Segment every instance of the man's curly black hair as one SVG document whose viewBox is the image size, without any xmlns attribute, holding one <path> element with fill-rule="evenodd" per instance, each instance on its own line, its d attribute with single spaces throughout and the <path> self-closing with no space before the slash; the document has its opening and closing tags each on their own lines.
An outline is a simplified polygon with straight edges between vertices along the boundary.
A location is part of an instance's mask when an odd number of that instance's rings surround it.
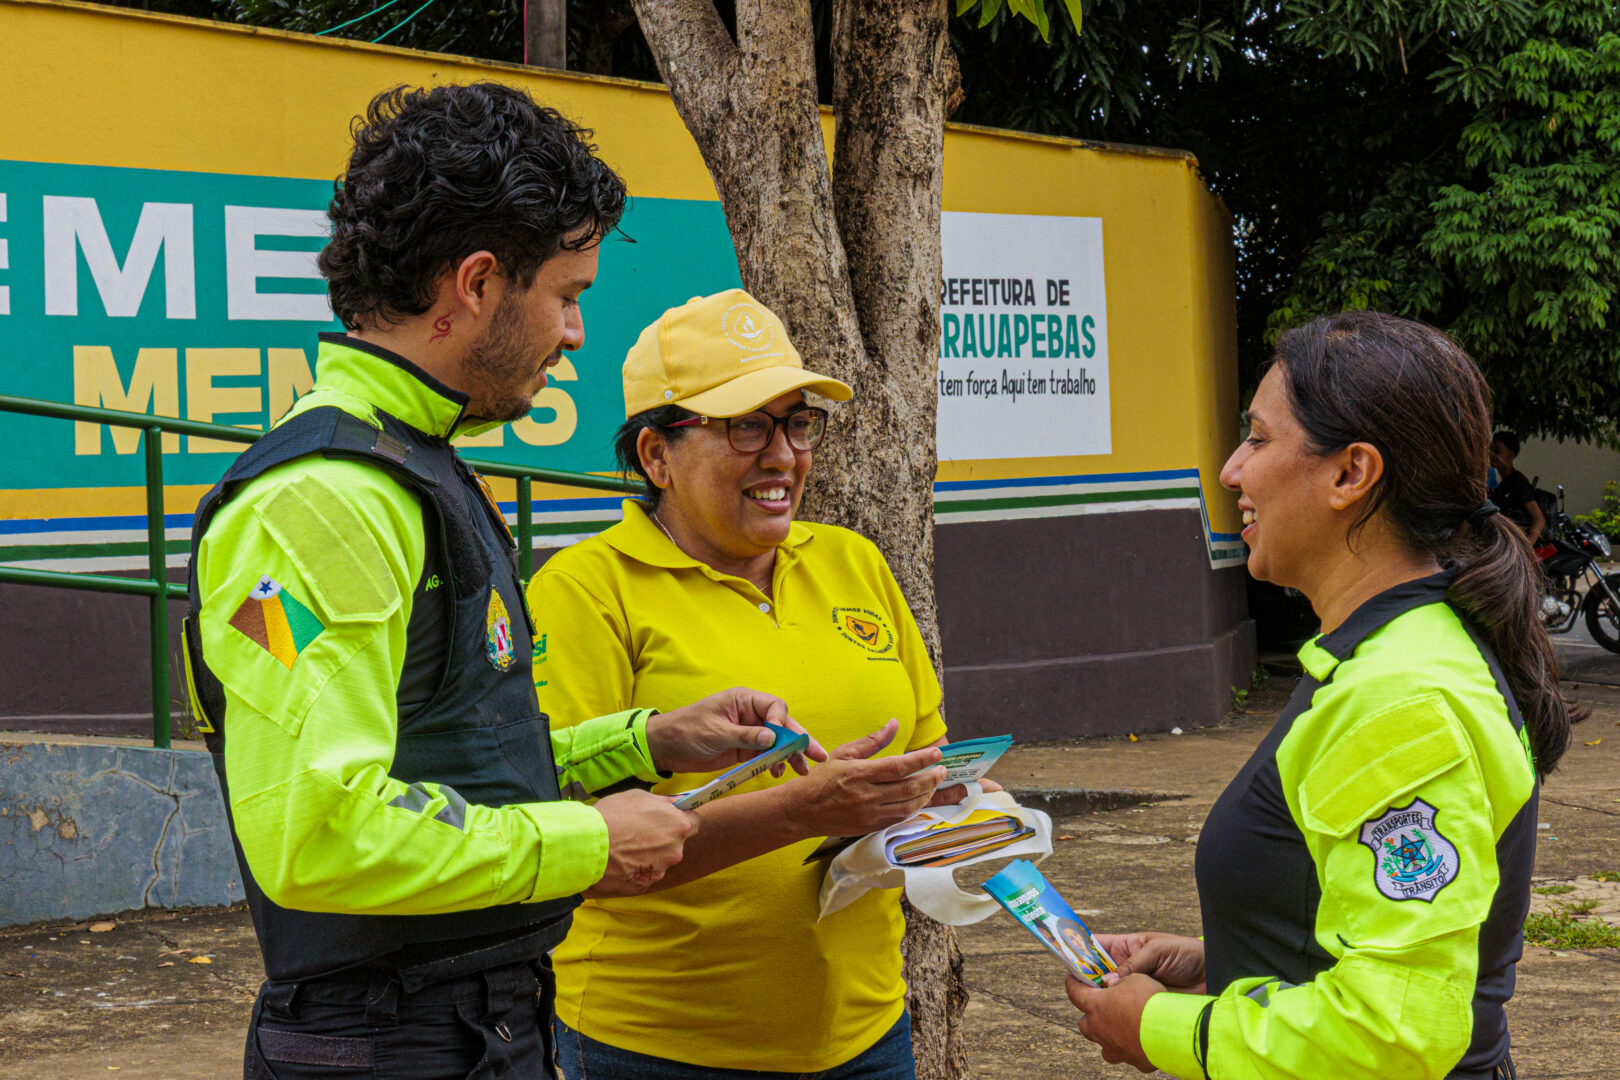
<svg viewBox="0 0 1620 1080">
<path fill-rule="evenodd" d="M 536 104 L 527 93 L 495 82 L 417 89 L 398 87 L 378 95 L 352 126 L 355 148 L 328 209 L 333 236 L 318 258 L 335 315 L 351 330 L 372 322 L 392 322 L 428 311 L 435 297 L 435 282 L 444 271 L 472 252 L 487 250 L 495 254 L 505 275 L 519 288 L 529 288 L 541 263 L 563 248 L 589 248 L 616 227 L 625 209 L 626 191 L 622 178 L 592 153 L 591 132 Z"/>
</svg>

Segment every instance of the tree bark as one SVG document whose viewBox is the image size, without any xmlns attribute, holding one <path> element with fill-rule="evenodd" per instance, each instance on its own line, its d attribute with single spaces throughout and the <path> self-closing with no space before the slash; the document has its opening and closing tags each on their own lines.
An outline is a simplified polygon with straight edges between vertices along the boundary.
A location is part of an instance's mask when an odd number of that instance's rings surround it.
<svg viewBox="0 0 1620 1080">
<path fill-rule="evenodd" d="M 524 0 L 525 64 L 561 70 L 567 69 L 566 24 L 567 0 Z"/>
<path fill-rule="evenodd" d="M 710 169 L 735 245 L 744 286 L 782 318 L 809 366 L 851 384 L 856 398 L 836 410 L 833 431 L 820 449 L 800 515 L 854 529 L 873 539 L 889 560 L 939 671 L 941 658 L 933 578 L 933 499 L 940 259 L 939 227 L 944 120 L 960 94 L 958 72 L 948 41 L 946 0 L 835 0 L 833 33 L 835 153 L 830 169 L 820 128 L 810 9 L 806 0 L 738 0 L 734 40 L 709 0 L 634 0 L 641 26 L 675 104 Z M 954 932 L 907 907 L 904 953 L 918 1075 L 923 1080 L 954 1080 L 967 1074 L 959 1021 L 967 999 Z"/>
<path fill-rule="evenodd" d="M 948 36 L 946 0 L 835 0 L 832 48 L 834 124 L 833 200 L 863 342 L 863 368 L 849 434 L 820 455 L 809 514 L 859 530 L 883 549 L 911 606 L 938 673 L 943 674 L 934 580 L 933 484 L 937 466 L 936 427 L 941 264 L 940 227 L 944 125 L 959 79 Z M 907 906 L 905 970 L 919 1077 L 965 1077 L 966 1063 L 960 1021 L 968 1001 L 955 932 Z M 834 375 L 852 375 L 848 365 L 831 358 Z"/>
</svg>

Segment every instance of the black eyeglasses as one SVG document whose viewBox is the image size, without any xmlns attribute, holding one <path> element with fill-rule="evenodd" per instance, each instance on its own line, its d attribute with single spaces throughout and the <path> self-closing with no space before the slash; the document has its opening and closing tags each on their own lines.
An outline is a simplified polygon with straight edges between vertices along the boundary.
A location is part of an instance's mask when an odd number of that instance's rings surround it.
<svg viewBox="0 0 1620 1080">
<path fill-rule="evenodd" d="M 723 419 L 731 449 L 743 453 L 759 453 L 773 441 L 777 426 L 784 428 L 790 448 L 804 453 L 817 448 L 825 436 L 829 414 L 825 409 L 811 406 L 802 406 L 779 418 L 762 410 L 730 418 L 716 418 L 698 416 L 666 425 L 670 428 L 709 424 L 713 420 Z"/>
</svg>

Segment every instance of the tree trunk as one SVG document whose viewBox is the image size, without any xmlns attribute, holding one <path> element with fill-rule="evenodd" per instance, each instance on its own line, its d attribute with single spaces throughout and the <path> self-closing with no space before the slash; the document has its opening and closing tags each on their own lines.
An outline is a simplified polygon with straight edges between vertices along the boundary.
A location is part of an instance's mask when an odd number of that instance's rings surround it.
<svg viewBox="0 0 1620 1080">
<path fill-rule="evenodd" d="M 820 455 L 817 487 L 809 494 L 809 514 L 859 530 L 883 549 L 909 602 L 938 672 L 943 675 L 934 580 L 933 486 L 937 463 L 936 426 L 941 264 L 940 227 L 944 124 L 959 78 L 948 38 L 946 0 L 835 0 L 832 48 L 834 121 L 833 198 L 864 348 L 849 434 Z M 960 1021 L 967 1001 L 955 932 L 907 906 L 905 962 L 918 1075 L 935 1079 L 967 1075 Z M 852 365 L 831 357 L 832 373 L 849 381 Z"/>
<path fill-rule="evenodd" d="M 784 319 L 808 366 L 846 381 L 856 390 L 853 402 L 836 408 L 833 432 L 819 450 L 801 515 L 858 530 L 883 549 L 911 606 L 938 671 L 940 650 L 933 578 L 933 500 L 940 259 L 939 225 L 944 121 L 959 94 L 957 68 L 948 41 L 946 0 L 835 0 L 833 32 L 835 155 L 830 169 L 820 127 L 809 3 L 786 0 L 738 0 L 734 40 L 709 0 L 635 0 L 641 26 L 679 112 L 710 168 L 733 239 L 744 286 Z M 954 932 L 907 907 L 905 966 L 919 1078 L 953 1080 L 967 1074 L 959 1021 L 967 999 Z"/>
<path fill-rule="evenodd" d="M 566 23 L 567 0 L 524 0 L 524 63 L 530 65 L 561 70 L 567 69 Z"/>
</svg>

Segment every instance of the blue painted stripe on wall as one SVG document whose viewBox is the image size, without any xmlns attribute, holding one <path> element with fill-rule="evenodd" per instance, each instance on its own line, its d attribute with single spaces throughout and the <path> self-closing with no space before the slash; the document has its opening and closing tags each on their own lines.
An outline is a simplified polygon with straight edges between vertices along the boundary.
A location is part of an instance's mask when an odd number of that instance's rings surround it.
<svg viewBox="0 0 1620 1080">
<path fill-rule="evenodd" d="M 1097 483 L 1198 478 L 1200 472 L 1195 468 L 1184 469 L 1098 474 L 1012 478 L 996 480 L 984 480 L 936 482 L 935 491 L 976 490 L 989 488 L 1051 486 L 1087 483 Z"/>
</svg>

